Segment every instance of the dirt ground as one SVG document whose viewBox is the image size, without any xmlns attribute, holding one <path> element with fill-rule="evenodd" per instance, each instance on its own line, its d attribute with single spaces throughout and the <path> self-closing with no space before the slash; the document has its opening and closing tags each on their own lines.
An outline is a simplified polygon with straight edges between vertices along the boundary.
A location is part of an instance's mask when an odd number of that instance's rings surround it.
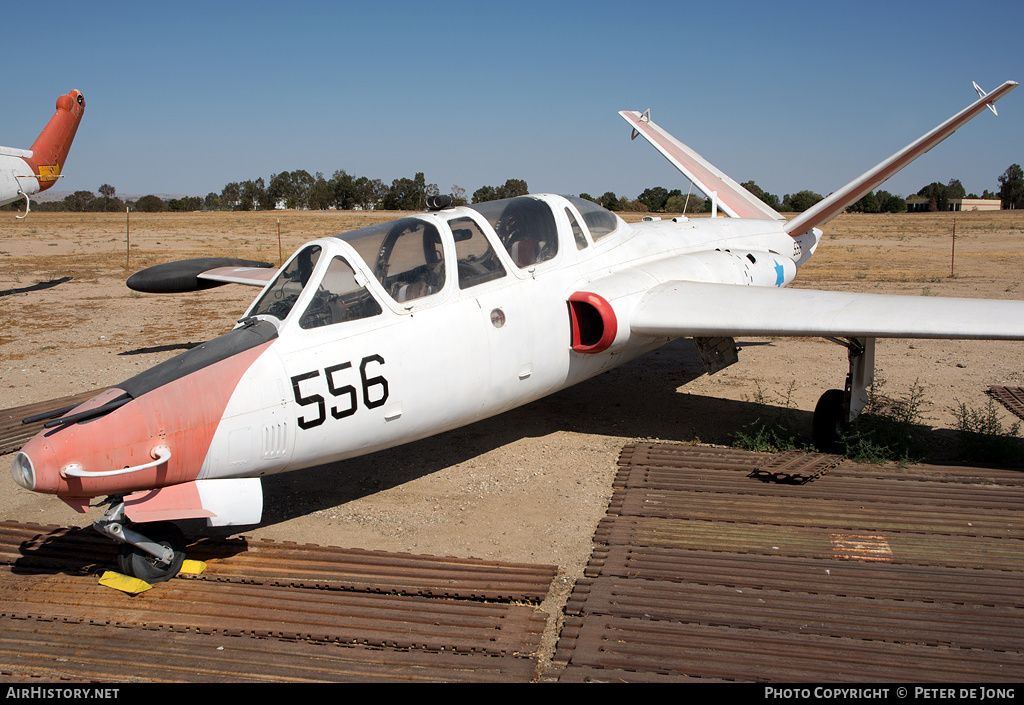
<svg viewBox="0 0 1024 705">
<path fill-rule="evenodd" d="M 588 561 L 594 529 L 605 512 L 621 446 L 642 439 L 724 444 L 761 410 L 755 399 L 793 407 L 798 422 L 809 430 L 812 408 L 824 389 L 843 386 L 847 366 L 845 349 L 824 339 L 739 339 L 741 362 L 709 378 L 689 340 L 680 340 L 626 366 L 544 400 L 460 430 L 364 458 L 265 479 L 264 523 L 240 532 L 251 537 L 327 545 L 558 565 L 562 576 L 550 609 L 554 611 Z M 123 286 L 128 274 L 158 262 L 197 256 L 231 256 L 278 262 L 307 240 L 398 216 L 394 213 L 291 212 L 162 214 L 70 214 L 33 212 L 25 221 L 0 213 L 0 408 L 13 407 L 113 385 L 196 344 L 229 330 L 257 290 L 239 286 L 174 296 L 140 295 Z M 795 286 L 911 295 L 1024 299 L 1024 211 L 841 216 L 828 225 L 816 256 L 801 270 Z M 876 369 L 891 397 L 920 385 L 928 403 L 925 410 L 938 456 L 953 456 L 954 406 L 960 402 L 981 408 L 989 385 L 1024 386 L 1024 344 L 994 342 L 879 340 Z M 34 495 L 15 485 L 8 472 L 13 455 L 0 457 L 0 519 L 68 526 L 87 526 L 100 513 L 78 514 L 53 497 Z"/>
</svg>

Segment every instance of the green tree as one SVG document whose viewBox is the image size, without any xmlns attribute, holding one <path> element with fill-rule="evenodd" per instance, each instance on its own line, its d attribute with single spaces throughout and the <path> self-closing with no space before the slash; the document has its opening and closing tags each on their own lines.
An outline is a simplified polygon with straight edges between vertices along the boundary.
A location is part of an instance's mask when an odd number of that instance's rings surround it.
<svg viewBox="0 0 1024 705">
<path fill-rule="evenodd" d="M 801 212 L 808 209 L 823 199 L 821 195 L 809 190 L 804 190 L 795 194 L 785 196 L 783 201 L 784 205 L 791 207 L 793 211 Z"/>
<path fill-rule="evenodd" d="M 850 212 L 865 213 L 877 213 L 880 209 L 880 204 L 877 196 L 874 192 L 870 192 L 846 209 Z"/>
<path fill-rule="evenodd" d="M 161 212 L 165 210 L 165 203 L 158 197 L 152 194 L 150 195 L 144 196 L 137 200 L 134 208 L 140 212 Z"/>
<path fill-rule="evenodd" d="M 424 210 L 426 206 L 426 198 L 430 195 L 435 195 L 439 192 L 435 184 L 426 184 L 423 172 L 418 172 L 413 179 L 404 178 L 396 179 L 382 201 L 382 207 L 387 210 Z"/>
<path fill-rule="evenodd" d="M 335 194 L 334 190 L 329 183 L 324 177 L 322 173 L 317 172 L 307 197 L 307 204 L 308 208 L 318 210 L 326 210 L 333 204 Z"/>
<path fill-rule="evenodd" d="M 527 182 L 520 179 L 508 179 L 503 185 L 498 187 L 488 186 L 483 186 L 473 193 L 473 203 L 480 203 L 489 201 L 526 195 L 529 193 Z"/>
<path fill-rule="evenodd" d="M 296 208 L 308 208 L 310 194 L 316 181 L 315 177 L 304 170 L 297 170 L 292 172 L 293 199 L 293 204 L 288 207 Z"/>
<path fill-rule="evenodd" d="M 241 188 L 239 182 L 232 182 L 225 185 L 220 196 L 220 203 L 222 207 L 232 210 L 238 209 L 241 201 Z"/>
<path fill-rule="evenodd" d="M 711 200 L 698 194 L 683 194 L 679 191 L 673 191 L 666 203 L 666 212 L 673 213 L 689 213 L 710 212 L 711 208 Z"/>
<path fill-rule="evenodd" d="M 916 195 L 929 199 L 928 209 L 930 212 L 945 211 L 949 210 L 950 195 L 951 191 L 949 187 L 939 182 L 932 182 L 918 191 Z"/>
<path fill-rule="evenodd" d="M 886 191 L 880 190 L 876 193 L 876 197 L 879 203 L 879 212 L 886 213 L 896 213 L 905 212 L 907 208 L 905 199 L 897 195 L 894 195 Z"/>
<path fill-rule="evenodd" d="M 309 197 L 316 179 L 303 169 L 290 172 L 286 171 L 272 175 L 266 187 L 266 194 L 262 199 L 257 198 L 260 208 L 268 209 L 276 207 L 282 203 L 286 208 L 297 209 L 309 207 Z"/>
<path fill-rule="evenodd" d="M 234 206 L 234 210 L 239 210 L 246 211 L 259 209 L 268 210 L 273 208 L 273 202 L 268 195 L 265 185 L 264 179 L 261 177 L 255 180 L 248 180 L 239 184 L 239 199 L 238 204 Z"/>
<path fill-rule="evenodd" d="M 608 210 L 615 211 L 623 210 L 619 199 L 613 192 L 607 192 L 598 199 L 598 203 Z"/>
<path fill-rule="evenodd" d="M 667 202 L 669 198 L 669 191 L 663 187 L 659 187 L 647 188 L 638 196 L 636 200 L 644 204 L 650 212 L 661 212 L 665 211 Z"/>
<path fill-rule="evenodd" d="M 998 179 L 1000 186 L 999 193 L 999 197 L 1002 203 L 1002 208 L 1007 209 L 1017 209 L 1024 208 L 1024 171 L 1019 164 L 1012 164 Z"/>
<path fill-rule="evenodd" d="M 94 193 L 88 191 L 80 190 L 67 196 L 63 199 L 65 210 L 75 212 L 84 212 L 89 210 L 90 205 L 95 199 Z"/>
<path fill-rule="evenodd" d="M 199 196 L 187 196 L 180 199 L 176 198 L 170 199 L 166 204 L 166 210 L 173 212 L 188 212 L 197 211 L 202 209 L 203 201 Z"/>
<path fill-rule="evenodd" d="M 359 200 L 359 195 L 355 177 L 349 174 L 344 170 L 336 170 L 329 181 L 329 186 L 332 192 L 332 199 L 336 209 L 349 210 L 354 208 Z"/>
<path fill-rule="evenodd" d="M 474 203 L 481 203 L 496 200 L 498 200 L 497 191 L 493 186 L 487 186 L 485 185 L 476 190 L 473 194 L 472 201 Z"/>
<path fill-rule="evenodd" d="M 279 203 L 283 204 L 287 207 L 294 208 L 294 204 L 295 196 L 291 173 L 287 171 L 272 174 L 267 184 L 267 197 L 275 206 Z"/>
<path fill-rule="evenodd" d="M 753 180 L 742 183 L 741 186 L 770 207 L 776 210 L 779 206 L 779 200 L 777 196 L 766 192 L 758 186 Z"/>
<path fill-rule="evenodd" d="M 361 207 L 365 209 L 375 209 L 379 207 L 387 193 L 387 189 L 382 180 L 378 179 L 371 180 L 366 177 L 360 177 L 356 181 Z"/>
<path fill-rule="evenodd" d="M 104 211 L 112 210 L 114 206 L 114 197 L 116 193 L 116 188 L 109 184 L 102 184 L 98 190 L 103 200 L 102 207 Z"/>
<path fill-rule="evenodd" d="M 511 198 L 519 196 L 527 195 L 529 191 L 526 180 L 517 179 L 508 179 L 505 184 L 497 189 L 498 198 Z"/>
</svg>

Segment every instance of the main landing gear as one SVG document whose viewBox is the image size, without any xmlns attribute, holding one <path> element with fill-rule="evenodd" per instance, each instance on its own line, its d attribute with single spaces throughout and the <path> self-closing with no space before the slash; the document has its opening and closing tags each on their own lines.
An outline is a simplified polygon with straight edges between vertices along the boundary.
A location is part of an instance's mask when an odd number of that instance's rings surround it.
<svg viewBox="0 0 1024 705">
<path fill-rule="evenodd" d="M 842 451 L 844 432 L 866 406 L 869 398 L 868 390 L 873 381 L 875 350 L 875 338 L 854 338 L 832 338 L 828 339 L 848 348 L 849 369 L 844 390 L 836 389 L 827 390 L 819 399 L 815 408 L 812 424 L 812 441 L 823 452 L 833 453 Z"/>
<path fill-rule="evenodd" d="M 178 575 L 184 560 L 185 539 L 177 526 L 169 522 L 157 522 L 135 525 L 125 517 L 123 497 L 111 497 L 109 508 L 101 518 L 94 522 L 93 527 L 100 533 L 120 543 L 118 561 L 120 572 L 151 584 L 168 580 Z M 137 525 L 141 531 L 134 530 Z"/>
</svg>

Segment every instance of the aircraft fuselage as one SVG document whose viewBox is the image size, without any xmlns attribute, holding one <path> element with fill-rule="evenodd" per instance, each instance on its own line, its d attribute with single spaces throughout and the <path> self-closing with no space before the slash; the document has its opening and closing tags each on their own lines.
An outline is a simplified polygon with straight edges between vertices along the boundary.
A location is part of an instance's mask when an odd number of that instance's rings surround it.
<svg viewBox="0 0 1024 705">
<path fill-rule="evenodd" d="M 484 419 L 551 394 L 628 361 L 667 342 L 671 338 L 635 335 L 628 326 L 632 308 L 653 285 L 680 279 L 774 287 L 789 284 L 805 251 L 774 221 L 681 218 L 628 224 L 604 209 L 555 195 L 492 203 L 485 214 L 472 208 L 449 209 L 399 221 L 412 241 L 392 243 L 384 225 L 376 240 L 345 235 L 320 239 L 302 247 L 267 286 L 235 331 L 186 353 L 71 411 L 69 417 L 114 401 L 117 408 L 80 422 L 60 424 L 27 444 L 21 453 L 32 474 L 14 478 L 35 490 L 73 499 L 118 494 L 199 480 L 254 477 L 328 463 L 399 445 Z M 551 222 L 545 259 L 526 260 L 496 215 L 497 229 L 486 216 L 502 205 L 528 205 Z M 427 267 L 442 270 L 429 292 L 405 300 L 414 273 Z M 161 446 L 170 458 L 157 463 Z"/>
</svg>

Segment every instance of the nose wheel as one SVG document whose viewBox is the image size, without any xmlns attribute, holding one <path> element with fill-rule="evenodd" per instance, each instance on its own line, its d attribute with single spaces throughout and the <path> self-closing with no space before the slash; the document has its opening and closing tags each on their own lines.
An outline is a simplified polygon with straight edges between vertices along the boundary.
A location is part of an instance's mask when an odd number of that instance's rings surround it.
<svg viewBox="0 0 1024 705">
<path fill-rule="evenodd" d="M 121 572 L 149 583 L 166 581 L 176 576 L 180 570 L 184 561 L 185 538 L 179 528 L 171 522 L 157 522 L 134 525 L 125 517 L 123 500 L 114 497 L 109 510 L 92 525 L 98 532 L 120 543 L 118 565 Z"/>
<path fill-rule="evenodd" d="M 185 556 L 184 550 L 185 540 L 177 526 L 168 522 L 160 522 L 151 524 L 141 525 L 149 542 L 164 549 L 158 557 L 145 548 L 129 543 L 122 543 L 119 550 L 118 563 L 121 572 L 149 583 L 155 583 L 168 580 L 176 576 L 181 569 Z"/>
</svg>

